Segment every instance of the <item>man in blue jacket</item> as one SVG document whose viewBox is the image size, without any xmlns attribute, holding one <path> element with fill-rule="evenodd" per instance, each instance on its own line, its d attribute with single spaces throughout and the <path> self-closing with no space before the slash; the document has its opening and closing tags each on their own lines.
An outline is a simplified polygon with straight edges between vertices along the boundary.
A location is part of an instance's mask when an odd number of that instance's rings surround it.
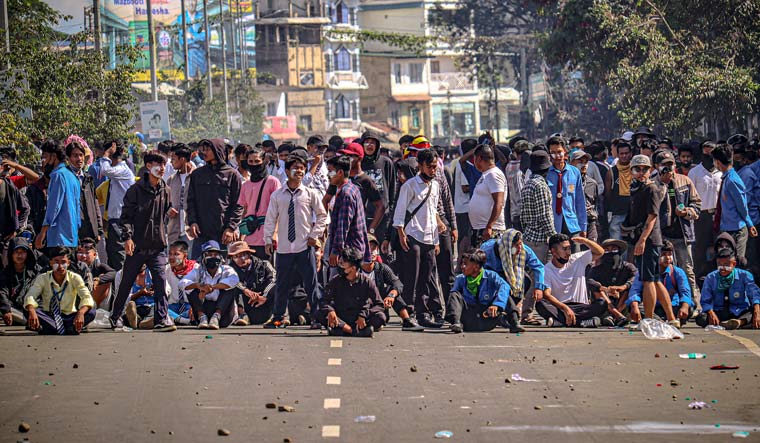
<svg viewBox="0 0 760 443">
<path fill-rule="evenodd" d="M 695 321 L 701 327 L 721 325 L 727 329 L 737 329 L 751 324 L 753 329 L 760 329 L 760 290 L 749 272 L 736 268 L 736 256 L 731 249 L 725 248 L 718 251 L 717 258 L 718 269 L 708 274 L 703 285 L 701 301 L 703 312 Z"/>
<path fill-rule="evenodd" d="M 693 313 L 694 305 L 691 288 L 686 272 L 680 267 L 674 266 L 674 246 L 671 242 L 666 240 L 662 248 L 659 261 L 660 278 L 670 296 L 672 308 L 682 327 L 686 323 Z M 641 320 L 642 314 L 642 281 L 636 278 L 632 284 L 626 304 L 630 310 L 633 321 L 637 322 Z M 666 318 L 665 311 L 658 302 L 655 308 L 655 314 L 662 319 Z"/>
<path fill-rule="evenodd" d="M 582 179 L 580 171 L 567 163 L 567 152 L 564 139 L 560 137 L 552 137 L 546 142 L 551 158 L 552 166 L 549 170 L 546 179 L 552 193 L 552 207 L 554 219 L 555 230 L 571 237 L 580 236 L 585 238 L 587 230 L 587 221 L 586 204 Z"/>
<path fill-rule="evenodd" d="M 716 167 L 723 173 L 714 220 L 714 232 L 729 232 L 736 241 L 736 252 L 738 257 L 745 257 L 748 236 L 757 237 L 758 233 L 750 216 L 745 185 L 739 175 L 733 167 L 733 148 L 728 145 L 719 145 L 712 152 Z"/>
<path fill-rule="evenodd" d="M 472 249 L 464 254 L 462 258 L 462 269 L 463 273 L 457 276 L 447 306 L 447 319 L 451 324 L 452 333 L 460 333 L 464 331 L 490 331 L 500 324 L 505 324 L 502 314 L 507 308 L 507 304 L 510 294 L 509 285 L 495 272 L 484 268 L 486 261 L 486 254 L 481 250 Z"/>
<path fill-rule="evenodd" d="M 80 210 L 80 197 L 81 187 L 80 182 L 74 174 L 66 167 L 64 147 L 57 141 L 49 140 L 41 146 L 43 161 L 43 170 L 46 176 L 51 177 L 47 190 L 47 206 L 42 228 L 35 241 L 35 249 L 41 249 L 45 246 L 50 248 L 61 246 L 76 248 L 79 242 L 78 231 L 81 223 Z"/>
</svg>

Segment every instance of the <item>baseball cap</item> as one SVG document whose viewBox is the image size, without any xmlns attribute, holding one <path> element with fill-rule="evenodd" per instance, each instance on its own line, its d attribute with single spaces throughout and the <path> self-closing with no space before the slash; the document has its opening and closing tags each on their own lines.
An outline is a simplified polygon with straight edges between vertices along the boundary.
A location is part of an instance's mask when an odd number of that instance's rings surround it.
<svg viewBox="0 0 760 443">
<path fill-rule="evenodd" d="M 422 150 L 431 148 L 431 145 L 428 139 L 424 136 L 421 135 L 414 138 L 410 145 L 408 149 L 413 150 Z"/>
<path fill-rule="evenodd" d="M 672 153 L 668 151 L 662 150 L 655 156 L 655 163 L 659 164 L 670 163 L 675 163 L 675 159 Z"/>
<path fill-rule="evenodd" d="M 573 152 L 570 156 L 570 160 L 571 162 L 585 158 L 589 161 L 591 159 L 591 155 L 580 149 L 578 149 Z"/>
<path fill-rule="evenodd" d="M 353 156 L 357 156 L 360 160 L 364 158 L 364 150 L 362 146 L 358 143 L 352 142 L 338 152 L 338 154 Z"/>
<path fill-rule="evenodd" d="M 643 155 L 639 154 L 639 155 L 634 156 L 631 162 L 631 167 L 643 166 L 652 167 L 651 160 L 648 156 Z"/>
</svg>

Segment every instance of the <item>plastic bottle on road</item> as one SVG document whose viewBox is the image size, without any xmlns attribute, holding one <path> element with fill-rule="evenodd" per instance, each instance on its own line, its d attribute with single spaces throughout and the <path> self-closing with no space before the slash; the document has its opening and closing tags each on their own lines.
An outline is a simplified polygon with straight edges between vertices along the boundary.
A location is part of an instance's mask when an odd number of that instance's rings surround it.
<svg viewBox="0 0 760 443">
<path fill-rule="evenodd" d="M 725 327 L 724 327 L 720 325 L 709 325 L 704 328 L 705 331 L 720 331 L 725 330 Z"/>
<path fill-rule="evenodd" d="M 702 353 L 690 353 L 686 354 L 679 354 L 679 357 L 683 359 L 704 359 L 708 356 L 707 355 Z"/>
<path fill-rule="evenodd" d="M 368 415 L 370 416 L 357 416 L 354 421 L 357 423 L 374 423 L 376 420 L 376 416 L 372 415 Z"/>
</svg>

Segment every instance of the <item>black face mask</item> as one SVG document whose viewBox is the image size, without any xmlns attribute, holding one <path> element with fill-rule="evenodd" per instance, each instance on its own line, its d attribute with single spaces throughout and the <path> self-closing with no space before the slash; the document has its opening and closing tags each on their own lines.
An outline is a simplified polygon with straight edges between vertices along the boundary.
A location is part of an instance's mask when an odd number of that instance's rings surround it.
<svg viewBox="0 0 760 443">
<path fill-rule="evenodd" d="M 569 259 L 564 258 L 560 257 L 556 257 L 556 259 L 560 264 L 564 265 L 569 262 Z"/>
<path fill-rule="evenodd" d="M 601 259 L 601 263 L 605 265 L 610 266 L 614 269 L 619 268 L 622 261 L 621 252 L 607 252 L 603 254 Z"/>
<path fill-rule="evenodd" d="M 710 170 L 714 168 L 714 160 L 712 156 L 710 155 L 705 155 L 702 160 L 702 164 L 705 169 Z"/>
<path fill-rule="evenodd" d="M 346 277 L 347 275 L 347 273 L 345 269 L 339 266 L 337 268 L 337 273 L 339 277 Z"/>
<path fill-rule="evenodd" d="M 218 268 L 222 261 L 223 260 L 219 257 L 209 257 L 204 259 L 204 265 L 205 265 L 207 269 L 214 269 Z"/>
<path fill-rule="evenodd" d="M 266 178 L 268 174 L 267 168 L 265 164 L 251 165 L 245 162 L 246 168 L 251 174 L 251 181 L 258 182 Z"/>
</svg>

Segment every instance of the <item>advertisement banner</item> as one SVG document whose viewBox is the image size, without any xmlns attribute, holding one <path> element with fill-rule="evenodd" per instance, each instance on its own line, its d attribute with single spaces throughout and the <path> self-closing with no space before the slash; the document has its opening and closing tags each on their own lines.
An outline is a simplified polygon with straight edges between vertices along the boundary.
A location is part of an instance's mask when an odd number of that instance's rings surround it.
<svg viewBox="0 0 760 443">
<path fill-rule="evenodd" d="M 159 142 L 171 138 L 169 116 L 168 105 L 166 99 L 153 102 L 144 102 L 140 103 L 140 112 L 142 127 L 142 131 L 146 136 L 146 142 L 149 143 Z"/>
</svg>

